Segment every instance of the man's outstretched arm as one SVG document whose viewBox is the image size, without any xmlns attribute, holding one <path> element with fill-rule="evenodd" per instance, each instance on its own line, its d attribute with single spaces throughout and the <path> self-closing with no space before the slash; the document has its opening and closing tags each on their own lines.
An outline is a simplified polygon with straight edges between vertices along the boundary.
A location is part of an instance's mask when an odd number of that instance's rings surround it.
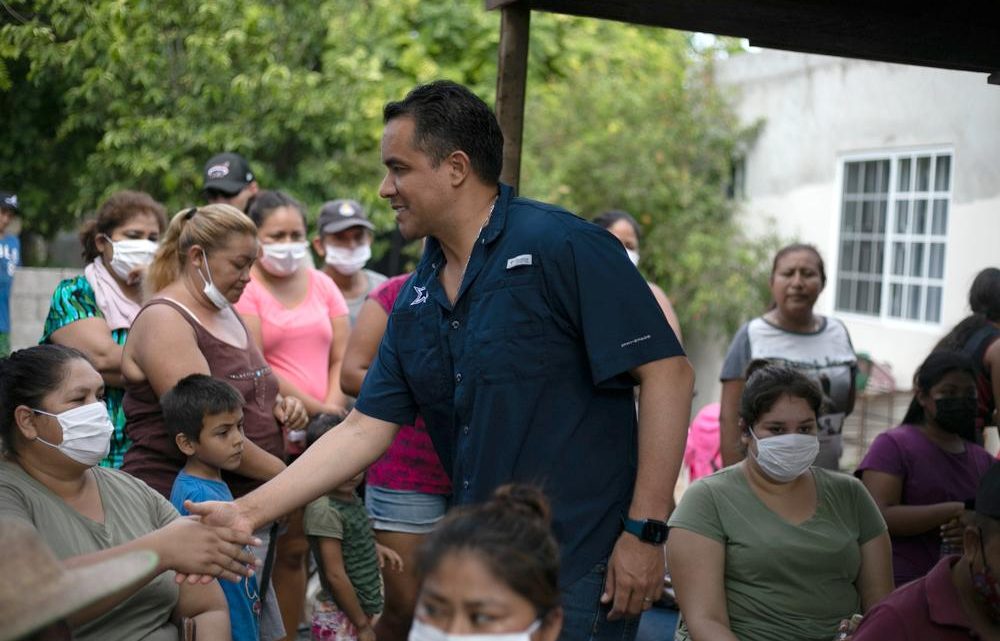
<svg viewBox="0 0 1000 641">
<path fill-rule="evenodd" d="M 232 503 L 212 502 L 185 505 L 190 512 L 203 517 L 206 523 L 231 527 L 247 532 L 251 532 L 330 491 L 367 468 L 387 450 L 398 430 L 398 425 L 370 417 L 354 409 L 342 423 L 326 433 L 288 468 L 257 489 Z"/>
</svg>

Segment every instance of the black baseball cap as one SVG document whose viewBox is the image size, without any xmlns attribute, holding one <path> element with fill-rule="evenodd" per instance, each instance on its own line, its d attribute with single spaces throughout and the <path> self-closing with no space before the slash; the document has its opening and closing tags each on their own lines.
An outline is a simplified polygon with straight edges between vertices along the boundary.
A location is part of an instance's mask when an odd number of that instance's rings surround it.
<svg viewBox="0 0 1000 641">
<path fill-rule="evenodd" d="M 231 195 L 237 194 L 253 181 L 255 177 L 246 159 L 239 154 L 228 152 L 215 155 L 206 163 L 204 171 L 204 189 L 216 190 Z"/>
<path fill-rule="evenodd" d="M 18 197 L 16 193 L 4 191 L 0 191 L 0 209 L 7 209 L 13 211 L 18 214 L 20 210 Z"/>
<path fill-rule="evenodd" d="M 355 200 L 343 199 L 329 201 L 322 206 L 318 220 L 318 229 L 320 234 L 336 233 L 352 227 L 360 226 L 374 231 L 374 225 L 370 222 L 362 205 Z"/>
<path fill-rule="evenodd" d="M 990 468 L 980 481 L 975 500 L 975 513 L 994 519 L 1000 519 L 1000 462 L 994 462 Z"/>
</svg>

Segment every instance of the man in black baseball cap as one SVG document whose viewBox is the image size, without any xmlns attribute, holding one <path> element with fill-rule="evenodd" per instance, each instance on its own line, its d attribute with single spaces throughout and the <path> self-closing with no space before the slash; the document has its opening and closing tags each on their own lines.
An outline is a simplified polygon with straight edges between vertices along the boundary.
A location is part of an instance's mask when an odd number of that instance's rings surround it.
<svg viewBox="0 0 1000 641">
<path fill-rule="evenodd" d="M 205 164 L 203 192 L 208 203 L 224 203 L 229 204 L 245 212 L 251 198 L 260 190 L 254 174 L 245 158 L 239 154 L 230 152 L 215 155 Z"/>
<path fill-rule="evenodd" d="M 938 641 L 978 639 L 1000 639 L 1000 463 L 994 463 L 981 480 L 971 512 L 966 512 L 962 555 L 944 556 L 926 576 L 904 585 L 888 596 L 867 614 L 851 641 L 903 641 L 931 639 Z"/>
</svg>

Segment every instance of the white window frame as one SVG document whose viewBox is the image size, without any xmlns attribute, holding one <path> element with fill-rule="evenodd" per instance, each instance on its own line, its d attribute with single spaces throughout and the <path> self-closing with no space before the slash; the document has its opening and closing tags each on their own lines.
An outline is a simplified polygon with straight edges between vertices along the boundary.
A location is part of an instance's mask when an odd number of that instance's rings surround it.
<svg viewBox="0 0 1000 641">
<path fill-rule="evenodd" d="M 832 306 L 837 315 L 846 319 L 904 328 L 938 332 L 943 326 L 945 292 L 948 274 L 949 231 L 953 223 L 953 189 L 956 164 L 954 147 L 941 145 L 842 154 L 837 158 L 835 235 L 833 269 L 834 288 Z M 838 309 L 840 289 L 840 258 L 844 209 L 844 190 L 848 163 L 889 160 L 889 190 L 887 198 L 886 227 L 883 237 L 883 259 L 879 311 L 878 315 Z M 934 240 L 945 245 L 941 278 L 908 275 L 910 255 L 908 251 L 902 275 L 892 274 L 894 241 L 911 242 L 915 237 L 911 232 L 899 233 L 895 231 L 897 202 L 904 201 L 911 203 L 909 209 L 911 220 L 913 215 L 912 202 L 923 199 L 928 201 L 926 234 L 916 237 L 925 241 L 927 248 Z M 926 310 L 926 293 L 931 286 L 942 287 L 938 321 L 918 320 L 890 315 L 892 284 L 920 285 L 922 294 L 921 304 Z M 900 159 L 932 156 L 928 191 L 899 192 L 897 184 Z M 932 157 L 947 155 L 951 158 L 947 189 L 942 191 L 934 190 L 936 165 Z M 936 199 L 945 199 L 947 203 L 947 217 L 944 234 L 932 234 L 933 216 L 933 204 Z M 930 250 L 924 254 L 925 274 L 930 268 Z M 915 186 L 916 162 L 911 165 L 911 183 Z M 906 311 L 905 298 L 902 313 Z"/>
</svg>

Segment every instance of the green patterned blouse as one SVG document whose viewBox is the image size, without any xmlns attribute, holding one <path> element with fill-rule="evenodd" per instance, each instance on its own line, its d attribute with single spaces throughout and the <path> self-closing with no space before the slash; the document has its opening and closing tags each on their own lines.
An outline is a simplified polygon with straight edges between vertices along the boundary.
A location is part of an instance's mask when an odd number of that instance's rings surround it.
<svg viewBox="0 0 1000 641">
<path fill-rule="evenodd" d="M 85 318 L 104 318 L 97 305 L 93 289 L 84 276 L 80 276 L 61 281 L 53 293 L 40 344 L 48 343 L 52 334 L 57 330 Z M 126 420 L 122 405 L 125 389 L 111 386 L 105 388 L 105 401 L 114 427 L 109 454 L 99 465 L 106 467 L 120 468 L 125 453 L 131 443 L 125 433 L 125 424 Z M 112 340 L 119 345 L 125 345 L 128 329 L 111 330 Z"/>
</svg>

